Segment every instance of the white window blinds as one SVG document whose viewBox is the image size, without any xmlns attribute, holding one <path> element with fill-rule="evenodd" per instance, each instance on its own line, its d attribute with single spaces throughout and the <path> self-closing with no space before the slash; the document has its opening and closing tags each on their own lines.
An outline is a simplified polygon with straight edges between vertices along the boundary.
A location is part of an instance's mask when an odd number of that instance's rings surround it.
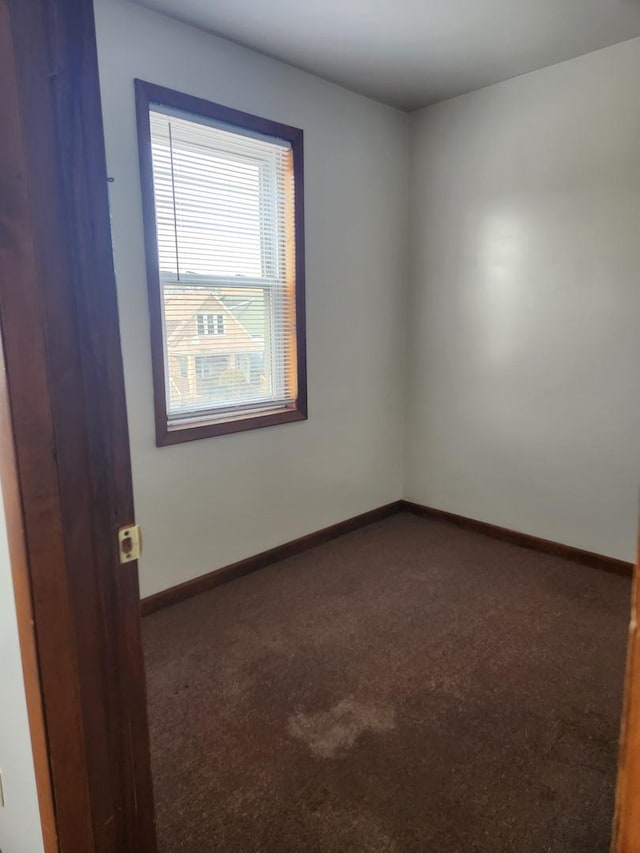
<svg viewBox="0 0 640 853">
<path fill-rule="evenodd" d="M 162 311 L 166 403 L 169 428 L 193 421 L 231 420 L 292 407 L 297 398 L 295 288 L 294 189 L 292 146 L 287 142 L 151 104 L 150 111 L 151 150 Z"/>
</svg>

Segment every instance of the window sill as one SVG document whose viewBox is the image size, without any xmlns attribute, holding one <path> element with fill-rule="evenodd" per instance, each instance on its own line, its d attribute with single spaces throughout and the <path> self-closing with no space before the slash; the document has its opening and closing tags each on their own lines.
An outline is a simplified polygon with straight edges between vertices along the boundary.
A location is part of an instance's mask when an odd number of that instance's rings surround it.
<svg viewBox="0 0 640 853">
<path fill-rule="evenodd" d="M 223 421 L 198 422 L 188 425 L 170 427 L 166 424 L 157 424 L 156 437 L 156 446 L 161 447 L 222 435 L 235 433 L 298 421 L 307 420 L 307 412 L 298 407 L 267 412 L 252 416 Z"/>
</svg>

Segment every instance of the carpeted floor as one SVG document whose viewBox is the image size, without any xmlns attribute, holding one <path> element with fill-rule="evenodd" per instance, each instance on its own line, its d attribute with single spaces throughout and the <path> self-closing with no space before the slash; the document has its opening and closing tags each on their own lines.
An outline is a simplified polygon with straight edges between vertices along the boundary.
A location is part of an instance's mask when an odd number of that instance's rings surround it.
<svg viewBox="0 0 640 853">
<path fill-rule="evenodd" d="M 157 820 L 161 853 L 589 853 L 606 853 L 609 845 L 630 587 L 627 579 L 531 552 L 444 524 L 400 514 L 145 618 L 144 625 Z"/>
</svg>

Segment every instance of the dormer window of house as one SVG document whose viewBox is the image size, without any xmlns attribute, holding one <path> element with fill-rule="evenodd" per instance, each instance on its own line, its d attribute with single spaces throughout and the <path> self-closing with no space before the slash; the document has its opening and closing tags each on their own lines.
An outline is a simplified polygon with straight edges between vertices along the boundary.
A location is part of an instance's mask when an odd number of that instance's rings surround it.
<svg viewBox="0 0 640 853">
<path fill-rule="evenodd" d="M 197 334 L 200 336 L 209 335 L 222 335 L 225 333 L 224 314 L 203 313 L 196 315 Z"/>
<path fill-rule="evenodd" d="M 146 248 L 157 444 L 162 445 L 301 420 L 307 418 L 305 345 L 302 130 L 140 81 L 135 81 Z"/>
</svg>

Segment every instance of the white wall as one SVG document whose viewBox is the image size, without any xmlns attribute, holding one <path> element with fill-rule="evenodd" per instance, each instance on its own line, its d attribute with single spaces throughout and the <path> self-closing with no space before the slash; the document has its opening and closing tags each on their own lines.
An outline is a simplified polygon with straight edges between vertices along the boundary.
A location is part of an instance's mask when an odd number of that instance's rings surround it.
<svg viewBox="0 0 640 853">
<path fill-rule="evenodd" d="M 422 503 L 618 558 L 634 558 L 640 461 L 640 44 L 637 39 L 422 110 L 414 119 L 411 208 L 413 285 L 410 306 L 410 339 L 406 474 L 406 497 Z"/>
<path fill-rule="evenodd" d="M 402 314 L 405 300 L 407 240 L 408 120 L 405 115 L 231 43 L 120 0 L 96 0 L 97 31 L 108 167 L 116 182 L 110 185 L 112 224 L 121 321 L 137 518 L 143 529 L 145 551 L 140 568 L 144 596 L 401 497 L 404 390 Z M 157 449 L 154 445 L 150 351 L 133 89 L 134 76 L 305 129 L 305 159 L 308 387 L 309 421 Z"/>
<path fill-rule="evenodd" d="M 640 390 L 638 386 L 640 294 L 640 40 L 631 41 L 440 104 L 408 117 L 305 73 L 122 0 L 96 0 L 97 29 L 110 186 L 137 513 L 146 538 L 140 577 L 144 596 L 403 496 L 420 502 L 611 556 L 633 559 L 640 462 Z M 148 318 L 132 80 L 137 77 L 305 128 L 308 356 L 310 420 L 299 423 L 159 449 L 154 446 Z M 411 174 L 412 284 L 407 304 L 407 185 Z M 411 129 L 412 158 L 406 157 Z"/>
<path fill-rule="evenodd" d="M 41 853 L 43 846 L 27 711 L 12 581 L 9 558 L 4 507 L 0 496 L 0 753 L 0 770 L 2 774 L 5 804 L 0 810 L 0 849 L 5 853 Z"/>
</svg>

